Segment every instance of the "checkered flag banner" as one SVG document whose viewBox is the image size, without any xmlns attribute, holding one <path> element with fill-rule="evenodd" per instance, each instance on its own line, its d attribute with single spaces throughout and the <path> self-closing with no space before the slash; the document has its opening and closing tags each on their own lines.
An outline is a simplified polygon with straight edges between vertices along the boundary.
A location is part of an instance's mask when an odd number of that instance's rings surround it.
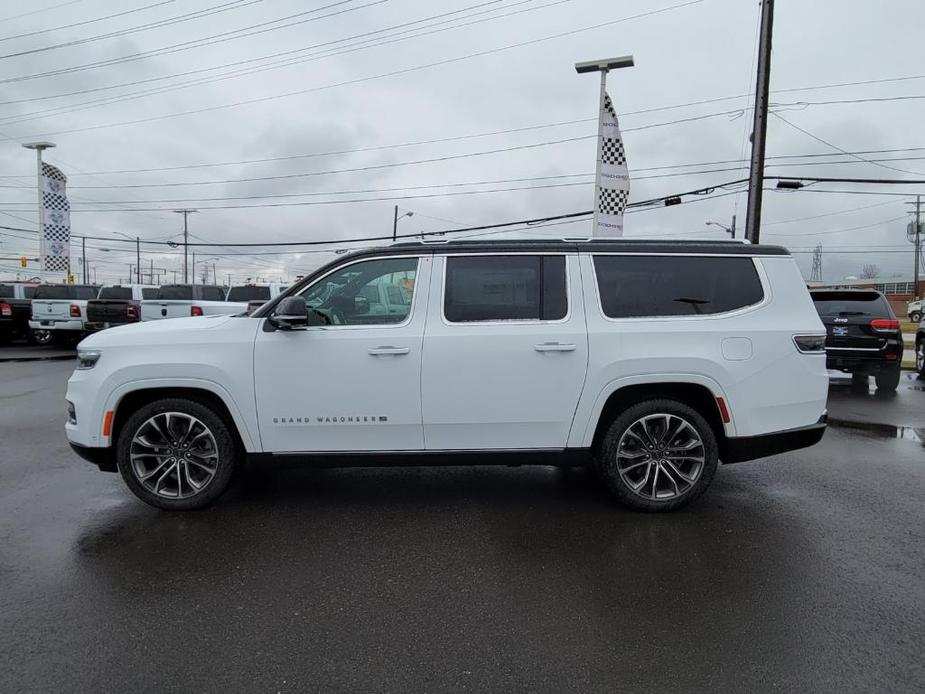
<svg viewBox="0 0 925 694">
<path fill-rule="evenodd" d="M 55 272 L 69 272 L 70 238 L 70 207 L 66 195 L 66 176 L 56 167 L 43 162 L 42 167 L 42 197 L 43 201 L 42 218 L 43 233 L 42 238 L 42 254 L 43 270 Z"/>
<path fill-rule="evenodd" d="M 601 138 L 599 143 L 600 175 L 596 182 L 595 214 L 596 224 L 594 231 L 595 237 L 620 237 L 623 232 L 623 214 L 628 200 L 630 184 L 625 151 L 619 128 L 618 119 L 610 97 L 606 93 L 601 115 L 602 125 Z"/>
</svg>

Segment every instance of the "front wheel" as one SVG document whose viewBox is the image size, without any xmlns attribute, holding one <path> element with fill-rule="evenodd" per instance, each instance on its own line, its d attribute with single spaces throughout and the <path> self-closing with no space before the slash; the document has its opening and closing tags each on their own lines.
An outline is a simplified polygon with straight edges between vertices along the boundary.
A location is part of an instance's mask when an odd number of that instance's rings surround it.
<svg viewBox="0 0 925 694">
<path fill-rule="evenodd" d="M 917 370 L 919 380 L 925 380 L 925 339 L 921 339 L 916 342 L 915 353 L 915 358 L 916 372 Z"/>
<path fill-rule="evenodd" d="M 217 499 L 228 487 L 240 457 L 236 440 L 230 428 L 221 417 L 205 404 L 184 398 L 170 398 L 156 401 L 142 407 L 130 416 L 121 429 L 117 444 L 117 464 L 124 481 L 134 494 L 149 505 L 166 510 L 191 510 L 206 507 Z"/>
<path fill-rule="evenodd" d="M 652 399 L 630 406 L 610 426 L 604 438 L 599 454 L 598 467 L 608 487 L 619 502 L 632 509 L 653 512 L 671 511 L 687 505 L 700 496 L 712 482 L 718 463 L 718 448 L 714 432 L 702 415 L 687 405 L 671 399 Z"/>
<path fill-rule="evenodd" d="M 921 321 L 922 317 L 922 313 L 918 311 L 915 311 L 911 313 L 910 312 L 909 317 L 910 321 L 917 323 Z"/>
</svg>

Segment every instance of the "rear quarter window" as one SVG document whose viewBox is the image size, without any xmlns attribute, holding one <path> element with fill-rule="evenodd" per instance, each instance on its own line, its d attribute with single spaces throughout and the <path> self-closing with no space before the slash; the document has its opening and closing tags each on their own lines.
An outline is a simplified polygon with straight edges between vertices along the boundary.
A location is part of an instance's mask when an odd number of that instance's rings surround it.
<svg viewBox="0 0 925 694">
<path fill-rule="evenodd" d="M 596 255 L 593 260 L 603 314 L 610 318 L 684 316 L 717 314 L 731 311 L 759 303 L 764 297 L 762 285 L 752 258 L 745 257 L 635 256 L 618 256 Z"/>
</svg>

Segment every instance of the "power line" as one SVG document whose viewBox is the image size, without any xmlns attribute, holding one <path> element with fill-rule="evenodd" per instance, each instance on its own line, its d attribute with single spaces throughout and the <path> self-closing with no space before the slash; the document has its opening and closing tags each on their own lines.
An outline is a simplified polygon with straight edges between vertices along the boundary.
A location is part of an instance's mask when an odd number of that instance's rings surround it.
<svg viewBox="0 0 925 694">
<path fill-rule="evenodd" d="M 161 0 L 161 1 L 148 5 L 104 16 L 72 23 L 9 36 L 0 37 L 0 42 L 22 38 L 36 36 L 42 34 L 78 27 L 143 11 L 175 2 L 177 0 Z"/>
<path fill-rule="evenodd" d="M 75 4 L 76 4 L 85 0 L 71 0 L 61 3 L 15 15 L 0 18 L 0 21 L 8 21 L 48 11 Z"/>
<path fill-rule="evenodd" d="M 337 83 L 248 99 L 235 102 L 169 114 L 165 114 L 127 121 L 90 126 L 44 134 L 49 136 L 143 123 L 170 118 L 207 112 L 279 99 L 304 94 L 401 75 L 459 62 L 583 33 L 624 22 L 656 15 L 704 2 L 704 0 L 688 0 L 681 3 L 563 32 L 441 60 L 368 76 L 352 79 Z"/>
</svg>

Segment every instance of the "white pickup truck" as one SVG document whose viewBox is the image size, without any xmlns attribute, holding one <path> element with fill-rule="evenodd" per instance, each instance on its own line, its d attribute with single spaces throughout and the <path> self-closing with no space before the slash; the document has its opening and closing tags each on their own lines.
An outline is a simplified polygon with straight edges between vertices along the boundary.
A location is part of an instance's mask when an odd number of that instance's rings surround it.
<svg viewBox="0 0 925 694">
<path fill-rule="evenodd" d="M 488 464 L 589 465 L 620 502 L 647 512 L 677 509 L 699 497 L 712 481 L 719 461 L 730 464 L 813 445 L 825 432 L 827 394 L 826 333 L 795 261 L 785 248 L 741 243 L 596 239 L 584 241 L 523 240 L 396 244 L 340 256 L 252 314 L 144 323 L 94 334 L 79 344 L 77 366 L 67 386 L 67 436 L 75 452 L 107 471 L 119 471 L 133 493 L 156 508 L 179 510 L 203 507 L 221 496 L 243 464 L 361 465 Z M 382 311 L 383 287 L 395 298 Z"/>
<path fill-rule="evenodd" d="M 88 301 L 97 297 L 100 287 L 91 285 L 61 284 L 59 285 L 43 285 L 36 287 L 32 302 L 32 318 L 29 322 L 30 329 L 37 331 L 47 330 L 52 332 L 53 337 L 59 340 L 77 341 L 85 332 L 86 309 Z"/>
<path fill-rule="evenodd" d="M 141 301 L 141 318 L 143 322 L 174 318 L 211 315 L 224 315 L 242 313 L 247 309 L 247 302 L 230 302 L 226 300 L 226 292 L 223 287 L 212 285 L 175 284 L 162 286 L 158 289 L 155 297 Z"/>
</svg>

